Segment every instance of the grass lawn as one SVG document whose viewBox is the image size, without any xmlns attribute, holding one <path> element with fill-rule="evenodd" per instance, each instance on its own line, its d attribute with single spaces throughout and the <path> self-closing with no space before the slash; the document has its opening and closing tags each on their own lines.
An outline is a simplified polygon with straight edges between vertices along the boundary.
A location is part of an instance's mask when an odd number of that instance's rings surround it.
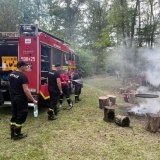
<svg viewBox="0 0 160 160">
<path fill-rule="evenodd" d="M 72 110 L 63 110 L 60 112 L 56 121 L 48 121 L 47 119 L 46 108 L 39 108 L 39 116 L 36 118 L 33 117 L 33 109 L 29 107 L 29 115 L 22 131 L 28 133 L 28 137 L 24 139 L 17 141 L 10 140 L 9 129 L 9 121 L 11 116 L 10 107 L 0 107 L 0 160 L 160 160 L 160 133 L 151 133 L 144 130 L 144 118 L 130 117 L 131 122 L 131 126 L 127 128 L 120 127 L 113 123 L 108 123 L 103 120 L 103 111 L 98 108 L 98 97 L 109 94 L 113 94 L 117 96 L 116 114 L 126 114 L 125 109 L 120 109 L 119 106 L 125 106 L 129 105 L 123 101 L 122 96 L 118 94 L 117 90 L 120 86 L 120 81 L 119 81 L 112 77 L 96 77 L 84 80 L 84 87 L 82 90 L 81 101 L 77 104 L 75 104 Z M 63 105 L 68 105 L 65 101 Z"/>
</svg>

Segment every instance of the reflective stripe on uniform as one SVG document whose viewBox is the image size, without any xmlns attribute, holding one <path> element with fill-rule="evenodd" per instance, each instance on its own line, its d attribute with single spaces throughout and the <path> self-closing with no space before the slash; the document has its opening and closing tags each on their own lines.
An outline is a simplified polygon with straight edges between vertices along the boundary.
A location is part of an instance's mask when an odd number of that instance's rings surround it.
<svg viewBox="0 0 160 160">
<path fill-rule="evenodd" d="M 15 124 L 16 127 L 22 127 L 22 124 Z"/>
<path fill-rule="evenodd" d="M 10 125 L 16 125 L 16 122 L 11 122 Z"/>
</svg>

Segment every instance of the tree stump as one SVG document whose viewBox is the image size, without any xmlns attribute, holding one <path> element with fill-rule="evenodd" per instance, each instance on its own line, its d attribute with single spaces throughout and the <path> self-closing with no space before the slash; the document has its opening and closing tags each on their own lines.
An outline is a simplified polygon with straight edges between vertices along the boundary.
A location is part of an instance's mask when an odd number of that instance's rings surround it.
<svg viewBox="0 0 160 160">
<path fill-rule="evenodd" d="M 99 96 L 99 108 L 102 109 L 105 107 L 103 106 L 109 106 L 109 97 L 105 96 L 101 96 L 100 98 Z"/>
<path fill-rule="evenodd" d="M 129 103 L 129 93 L 123 93 L 123 97 L 125 102 Z"/>
<path fill-rule="evenodd" d="M 109 99 L 113 106 L 114 105 L 116 104 L 116 96 L 111 95 L 107 95 L 108 98 L 109 96 Z"/>
<path fill-rule="evenodd" d="M 160 118 L 159 114 L 148 113 L 146 114 L 145 129 L 148 131 L 153 132 L 157 132 L 159 128 L 160 122 Z"/>
<path fill-rule="evenodd" d="M 114 121 L 117 125 L 124 127 L 129 127 L 130 125 L 130 119 L 128 117 L 119 115 L 116 115 Z"/>
<path fill-rule="evenodd" d="M 132 104 L 135 104 L 135 95 L 132 93 L 131 92 L 128 96 L 128 102 Z"/>
<path fill-rule="evenodd" d="M 128 102 L 132 104 L 137 104 L 138 103 L 135 96 L 135 91 L 134 90 L 130 90 L 129 94 L 128 95 Z"/>
<path fill-rule="evenodd" d="M 114 119 L 115 115 L 115 111 L 114 107 L 108 106 L 104 106 L 104 119 L 103 120 L 107 122 L 112 122 Z"/>
</svg>

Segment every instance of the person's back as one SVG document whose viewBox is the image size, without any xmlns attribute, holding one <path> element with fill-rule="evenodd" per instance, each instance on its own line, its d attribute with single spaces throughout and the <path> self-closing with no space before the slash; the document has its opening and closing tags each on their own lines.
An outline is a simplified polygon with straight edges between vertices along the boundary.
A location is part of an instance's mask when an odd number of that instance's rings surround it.
<svg viewBox="0 0 160 160">
<path fill-rule="evenodd" d="M 59 91 L 57 83 L 57 79 L 59 76 L 60 75 L 58 71 L 54 70 L 52 70 L 48 72 L 48 89 L 50 92 Z"/>
<path fill-rule="evenodd" d="M 17 70 L 10 73 L 9 78 L 9 82 L 10 84 L 9 89 L 11 97 L 12 111 L 12 116 L 10 122 L 11 139 L 18 140 L 16 139 L 21 139 L 27 137 L 27 134 L 25 134 L 21 133 L 21 129 L 24 122 L 25 122 L 28 115 L 28 99 L 32 101 L 33 103 L 37 104 L 37 102 L 32 95 L 28 87 L 29 82 L 27 77 L 23 72 L 27 71 L 27 64 L 23 61 L 19 61 L 17 64 Z"/>
<path fill-rule="evenodd" d="M 49 71 L 48 74 L 48 89 L 50 97 L 50 107 L 48 109 L 48 120 L 54 120 L 56 119 L 55 115 L 57 115 L 59 111 L 58 107 L 57 109 L 57 104 L 60 94 L 64 93 L 62 91 L 60 79 L 60 71 L 61 67 L 60 64 L 56 64 L 53 69 L 54 70 Z M 54 110 L 54 114 L 53 112 Z"/>
<path fill-rule="evenodd" d="M 28 84 L 28 80 L 27 76 L 23 73 L 18 71 L 13 71 L 9 76 L 10 87 L 9 88 L 11 96 L 17 95 L 19 96 L 23 96 L 27 97 L 26 96 L 23 89 L 22 84 Z"/>
</svg>

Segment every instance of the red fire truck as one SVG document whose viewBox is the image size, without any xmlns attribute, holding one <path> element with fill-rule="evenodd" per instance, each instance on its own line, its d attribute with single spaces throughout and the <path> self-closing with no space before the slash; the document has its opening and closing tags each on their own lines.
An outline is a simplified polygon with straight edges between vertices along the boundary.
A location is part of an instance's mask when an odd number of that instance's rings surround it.
<svg viewBox="0 0 160 160">
<path fill-rule="evenodd" d="M 3 94 L 4 100 L 9 101 L 10 100 L 8 88 L 8 74 L 12 71 L 16 69 L 16 64 L 18 60 L 24 60 L 28 65 L 28 70 L 25 74 L 29 77 L 29 87 L 33 95 L 39 99 L 39 102 L 49 99 L 47 81 L 46 82 L 48 72 L 55 63 L 60 63 L 64 70 L 65 68 L 71 76 L 76 66 L 77 61 L 78 57 L 70 47 L 68 43 L 61 39 L 41 29 L 36 25 L 24 24 L 19 26 L 19 33 L 9 32 L 5 32 L 0 33 L 0 90 Z"/>
</svg>

